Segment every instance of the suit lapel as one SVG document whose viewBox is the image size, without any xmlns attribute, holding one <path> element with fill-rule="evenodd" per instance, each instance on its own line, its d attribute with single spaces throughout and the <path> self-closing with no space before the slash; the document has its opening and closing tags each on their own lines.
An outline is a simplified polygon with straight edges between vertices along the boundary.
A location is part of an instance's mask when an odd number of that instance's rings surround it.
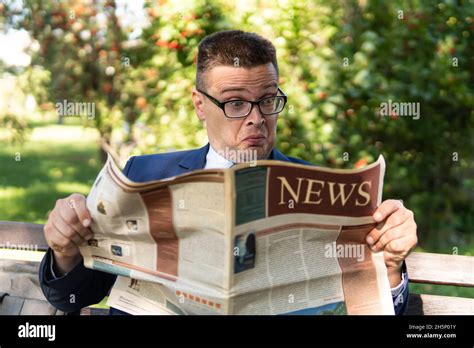
<svg viewBox="0 0 474 348">
<path fill-rule="evenodd" d="M 286 156 L 279 151 L 275 148 L 273 148 L 271 153 L 269 157 L 270 160 L 277 160 L 279 161 L 290 162 L 290 161 L 287 156 Z"/>
<path fill-rule="evenodd" d="M 179 162 L 179 166 L 190 171 L 194 170 L 203 169 L 205 165 L 206 161 L 206 156 L 209 149 L 209 142 L 206 145 L 198 149 L 189 151 L 189 153 Z"/>
</svg>

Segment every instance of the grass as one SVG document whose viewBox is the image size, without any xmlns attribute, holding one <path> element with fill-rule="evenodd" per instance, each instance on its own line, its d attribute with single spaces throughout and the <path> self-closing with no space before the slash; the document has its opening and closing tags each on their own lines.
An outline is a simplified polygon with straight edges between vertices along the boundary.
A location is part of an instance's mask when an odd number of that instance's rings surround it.
<svg viewBox="0 0 474 348">
<path fill-rule="evenodd" d="M 57 199 L 65 197 L 75 192 L 87 194 L 102 165 L 99 159 L 98 144 L 98 134 L 95 130 L 85 129 L 78 125 L 35 124 L 28 141 L 21 145 L 5 145 L 0 147 L 0 162 L 1 166 L 0 183 L 0 220 L 21 221 L 37 223 L 44 223 L 47 219 L 48 213 L 54 206 Z"/>
</svg>

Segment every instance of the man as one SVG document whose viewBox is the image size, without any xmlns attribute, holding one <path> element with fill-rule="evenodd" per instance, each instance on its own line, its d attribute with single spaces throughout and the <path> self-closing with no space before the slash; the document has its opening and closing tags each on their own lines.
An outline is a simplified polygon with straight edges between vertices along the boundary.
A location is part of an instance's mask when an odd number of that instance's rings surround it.
<svg viewBox="0 0 474 348">
<path fill-rule="evenodd" d="M 204 168 L 226 168 L 233 165 L 229 154 L 248 152 L 256 154 L 257 159 L 268 159 L 309 164 L 301 160 L 285 156 L 274 148 L 278 115 L 285 107 L 286 97 L 278 86 L 279 74 L 274 45 L 267 40 L 255 34 L 233 30 L 219 32 L 205 38 L 199 45 L 197 65 L 196 87 L 191 95 L 198 118 L 206 125 L 209 142 L 206 146 L 195 150 L 133 157 L 127 162 L 124 172 L 131 180 L 141 182 L 165 178 Z M 59 309 L 70 312 L 101 301 L 108 293 L 117 277 L 113 275 L 84 268 L 78 247 L 93 237 L 90 229 L 91 217 L 86 207 L 85 197 L 77 193 L 57 201 L 44 228 L 46 239 L 50 247 L 41 264 L 40 275 L 41 286 L 48 300 Z M 367 235 L 367 244 L 375 251 L 383 250 L 396 314 L 402 313 L 406 308 L 408 293 L 408 282 L 404 260 L 417 243 L 416 228 L 413 213 L 396 200 L 386 200 L 379 206 L 373 217 L 379 224 Z M 111 314 L 119 314 L 119 310 L 111 309 Z"/>
</svg>

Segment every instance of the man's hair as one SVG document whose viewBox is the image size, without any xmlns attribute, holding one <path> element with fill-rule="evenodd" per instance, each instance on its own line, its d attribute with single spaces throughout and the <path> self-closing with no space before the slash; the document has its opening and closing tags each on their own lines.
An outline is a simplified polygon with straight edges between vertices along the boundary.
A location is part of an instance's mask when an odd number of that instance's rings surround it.
<svg viewBox="0 0 474 348">
<path fill-rule="evenodd" d="M 276 54 L 275 46 L 268 40 L 255 33 L 246 32 L 239 30 L 227 30 L 217 32 L 204 38 L 200 43 L 198 49 L 196 79 L 196 85 L 198 89 L 207 90 L 203 76 L 205 72 L 217 66 L 236 66 L 246 68 L 256 67 L 271 62 L 275 68 L 278 75 L 279 74 Z"/>
</svg>

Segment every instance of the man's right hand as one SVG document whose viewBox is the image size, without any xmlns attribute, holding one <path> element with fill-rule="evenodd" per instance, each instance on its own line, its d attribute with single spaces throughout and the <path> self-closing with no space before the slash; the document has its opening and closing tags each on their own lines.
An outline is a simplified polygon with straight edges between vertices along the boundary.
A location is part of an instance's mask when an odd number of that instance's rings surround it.
<svg viewBox="0 0 474 348">
<path fill-rule="evenodd" d="M 81 261 L 82 257 L 79 251 L 79 246 L 84 245 L 88 240 L 92 238 L 92 232 L 88 227 L 90 226 L 92 219 L 86 205 L 86 199 L 84 195 L 76 193 L 65 198 L 57 200 L 54 208 L 49 215 L 48 220 L 44 227 L 45 239 L 52 250 L 54 255 L 56 272 L 58 272 L 57 276 L 61 276 L 70 271 Z"/>
</svg>

